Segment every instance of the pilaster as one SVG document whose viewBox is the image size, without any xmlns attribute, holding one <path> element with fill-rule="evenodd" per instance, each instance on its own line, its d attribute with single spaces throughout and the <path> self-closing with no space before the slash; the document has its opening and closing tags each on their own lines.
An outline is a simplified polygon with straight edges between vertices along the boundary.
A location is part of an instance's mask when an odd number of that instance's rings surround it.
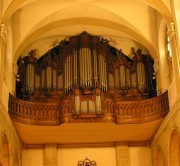
<svg viewBox="0 0 180 166">
<path fill-rule="evenodd" d="M 116 154 L 117 162 L 117 166 L 131 166 L 130 161 L 130 150 L 127 144 L 128 143 L 116 143 Z"/>
<path fill-rule="evenodd" d="M 58 154 L 57 145 L 55 144 L 46 144 L 44 150 L 44 164 L 42 165 L 47 166 L 58 166 Z"/>
</svg>

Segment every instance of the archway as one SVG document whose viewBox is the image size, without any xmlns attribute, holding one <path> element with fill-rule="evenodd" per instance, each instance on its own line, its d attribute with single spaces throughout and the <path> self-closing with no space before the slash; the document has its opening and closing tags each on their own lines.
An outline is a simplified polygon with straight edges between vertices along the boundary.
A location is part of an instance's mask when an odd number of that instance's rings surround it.
<svg viewBox="0 0 180 166">
<path fill-rule="evenodd" d="M 171 134 L 170 136 L 169 151 L 169 160 L 170 166 L 180 166 L 180 136 L 177 130 L 175 129 L 174 129 Z"/>
</svg>

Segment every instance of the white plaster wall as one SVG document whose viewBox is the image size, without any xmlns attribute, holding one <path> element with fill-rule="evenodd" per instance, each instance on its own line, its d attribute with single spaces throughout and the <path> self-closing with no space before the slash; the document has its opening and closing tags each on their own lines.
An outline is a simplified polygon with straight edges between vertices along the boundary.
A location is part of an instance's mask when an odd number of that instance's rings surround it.
<svg viewBox="0 0 180 166">
<path fill-rule="evenodd" d="M 22 166 L 43 166 L 43 151 L 44 153 L 43 149 L 24 149 L 22 152 Z"/>
<path fill-rule="evenodd" d="M 58 166 L 73 166 L 77 165 L 78 161 L 82 161 L 88 158 L 88 159 L 96 161 L 97 165 L 100 166 L 117 166 L 116 153 L 116 148 L 114 147 L 106 147 L 102 148 L 58 148 L 57 157 L 58 155 Z M 142 146 L 143 147 L 129 147 L 130 153 L 129 160 L 130 158 L 130 166 L 144 166 L 144 164 L 147 166 L 152 166 L 151 155 L 151 148 Z M 24 149 L 22 152 L 22 166 L 34 166 L 38 165 L 39 166 L 43 166 L 44 149 Z"/>
<path fill-rule="evenodd" d="M 149 147 L 131 147 L 130 150 L 130 158 L 131 166 L 152 166 L 151 153 L 151 148 Z"/>
<path fill-rule="evenodd" d="M 86 159 L 87 156 L 89 160 L 94 160 L 96 161 L 98 166 L 116 166 L 116 153 L 115 148 L 75 148 L 71 149 L 58 149 L 58 166 L 73 166 L 77 165 L 78 161 L 81 161 Z"/>
<path fill-rule="evenodd" d="M 32 30 L 38 28 L 36 27 L 41 27 L 50 23 L 50 22 L 62 20 L 61 27 L 63 24 L 63 19 L 75 18 L 82 17 L 83 12 L 83 17 L 92 18 L 100 18 L 106 20 L 110 20 L 118 23 L 123 25 L 123 24 L 140 34 L 149 41 L 156 47 L 157 42 L 156 33 L 157 35 L 156 23 L 157 11 L 145 4 L 134 1 L 126 2 L 128 1 L 122 1 L 121 4 L 117 3 L 106 2 L 102 3 L 103 2 L 85 3 L 70 3 L 72 4 L 66 3 L 66 4 L 57 1 L 56 5 L 48 1 L 44 3 L 35 2 L 19 10 L 14 14 L 13 19 L 13 26 L 15 38 L 15 48 L 18 48 L 18 46 L 28 34 Z M 77 25 L 78 23 L 72 21 L 71 19 L 71 24 Z M 94 21 L 93 23 L 94 25 L 99 24 Z M 86 12 L 83 11 L 86 7 Z M 44 10 L 39 11 L 40 8 Z M 71 28 L 66 28 L 69 29 L 71 32 Z M 136 18 L 133 16 L 136 15 Z M 153 25 L 153 29 L 152 26 L 149 25 Z M 128 13 L 127 11 L 128 8 Z M 83 24 L 82 25 L 83 28 Z"/>
</svg>

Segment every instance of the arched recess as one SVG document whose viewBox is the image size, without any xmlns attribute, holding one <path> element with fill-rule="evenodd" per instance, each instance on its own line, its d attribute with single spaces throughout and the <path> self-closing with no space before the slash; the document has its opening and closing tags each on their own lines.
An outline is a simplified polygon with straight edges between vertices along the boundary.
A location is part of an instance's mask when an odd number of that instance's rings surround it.
<svg viewBox="0 0 180 166">
<path fill-rule="evenodd" d="M 159 88 L 165 89 L 169 89 L 168 88 L 172 80 L 172 67 L 171 58 L 172 57 L 168 56 L 167 44 L 167 24 L 165 19 L 160 18 L 159 23 L 159 42 L 158 40 L 159 46 L 159 55 L 160 71 L 160 76 L 161 84 Z M 160 82 L 159 80 L 158 82 Z"/>
<path fill-rule="evenodd" d="M 155 165 L 153 166 L 164 166 L 165 164 L 165 162 L 163 152 L 161 148 L 159 147 L 158 147 L 155 158 Z"/>
<path fill-rule="evenodd" d="M 9 166 L 10 164 L 10 145 L 8 137 L 6 133 L 4 133 L 2 140 L 2 145 L 0 149 L 0 160 L 3 166 Z"/>
<path fill-rule="evenodd" d="M 180 166 L 180 136 L 178 131 L 176 130 L 178 129 L 173 129 L 170 136 L 169 149 L 169 166 Z"/>
</svg>

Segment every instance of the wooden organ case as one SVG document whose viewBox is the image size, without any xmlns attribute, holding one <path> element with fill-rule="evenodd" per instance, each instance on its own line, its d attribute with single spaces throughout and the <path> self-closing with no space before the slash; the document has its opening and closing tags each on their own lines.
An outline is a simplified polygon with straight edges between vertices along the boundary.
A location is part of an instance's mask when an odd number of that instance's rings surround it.
<svg viewBox="0 0 180 166">
<path fill-rule="evenodd" d="M 93 36 L 85 32 L 84 32 L 79 35 L 70 37 L 69 40 L 63 40 L 56 46 L 43 55 L 40 59 L 35 58 L 35 50 L 30 51 L 28 56 L 19 59 L 17 63 L 18 65 L 18 81 L 16 81 L 16 97 L 27 101 L 36 102 L 52 102 L 59 103 L 61 113 L 64 114 L 72 113 L 76 117 L 97 117 L 102 116 L 105 108 L 107 112 L 112 113 L 113 107 L 115 101 L 125 101 L 142 100 L 156 96 L 156 81 L 153 77 L 154 70 L 153 69 L 153 65 L 154 61 L 150 55 L 143 55 L 139 49 L 135 54 L 134 52 L 134 58 L 132 59 L 110 45 L 107 40 L 102 39 L 98 36 Z M 108 108 L 104 107 L 108 102 Z"/>
</svg>

